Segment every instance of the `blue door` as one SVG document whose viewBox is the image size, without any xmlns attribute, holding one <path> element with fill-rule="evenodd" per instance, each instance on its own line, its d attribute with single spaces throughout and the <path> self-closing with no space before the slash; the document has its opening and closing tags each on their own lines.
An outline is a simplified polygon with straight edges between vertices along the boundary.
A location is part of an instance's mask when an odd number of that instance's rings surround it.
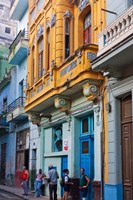
<svg viewBox="0 0 133 200">
<path fill-rule="evenodd" d="M 93 198 L 93 194 L 92 181 L 94 178 L 94 129 L 93 122 L 94 122 L 93 118 L 93 114 L 81 119 L 81 127 L 80 144 L 80 168 L 84 168 L 85 169 L 85 173 L 89 178 L 91 181 L 88 188 L 88 195 L 87 200 L 92 200 Z"/>
<path fill-rule="evenodd" d="M 68 157 L 66 156 L 62 156 L 61 161 L 61 178 L 63 175 L 63 170 L 67 168 L 68 168 Z M 63 196 L 63 192 L 64 192 L 62 187 L 61 190 L 61 196 Z"/>
</svg>

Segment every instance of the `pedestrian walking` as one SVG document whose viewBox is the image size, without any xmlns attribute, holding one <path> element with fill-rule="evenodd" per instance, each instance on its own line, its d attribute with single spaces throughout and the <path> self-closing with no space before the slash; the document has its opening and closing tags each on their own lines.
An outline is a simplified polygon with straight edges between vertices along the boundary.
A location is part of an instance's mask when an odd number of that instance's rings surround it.
<svg viewBox="0 0 133 200">
<path fill-rule="evenodd" d="M 39 171 L 36 175 L 35 182 L 34 186 L 35 184 L 35 196 L 36 198 L 41 196 L 43 194 L 41 192 L 42 180 L 44 176 L 43 172 L 42 174 L 42 169 L 39 169 Z"/>
<path fill-rule="evenodd" d="M 63 171 L 64 175 L 62 178 L 64 180 L 62 180 L 64 187 L 64 192 L 62 200 L 68 200 L 68 197 L 70 193 L 70 186 L 73 185 L 73 181 L 72 183 L 71 180 L 69 176 L 69 170 L 68 169 L 64 169 Z"/>
<path fill-rule="evenodd" d="M 28 196 L 29 184 L 29 174 L 27 168 L 26 170 L 26 166 L 23 166 L 22 177 L 22 181 L 21 185 L 23 188 L 24 192 L 23 196 L 24 195 Z"/>
<path fill-rule="evenodd" d="M 50 165 L 49 168 L 48 175 L 49 189 L 50 196 L 50 200 L 57 200 L 57 180 L 59 177 L 57 170 L 53 168 L 53 165 Z M 54 193 L 54 197 L 53 199 L 53 195 Z"/>
<path fill-rule="evenodd" d="M 85 175 L 85 171 L 84 168 L 81 168 L 80 171 L 81 172 L 80 185 L 79 187 L 81 195 L 82 200 L 86 200 L 87 195 L 88 191 L 88 186 L 90 182 L 90 180 L 86 174 Z"/>
</svg>

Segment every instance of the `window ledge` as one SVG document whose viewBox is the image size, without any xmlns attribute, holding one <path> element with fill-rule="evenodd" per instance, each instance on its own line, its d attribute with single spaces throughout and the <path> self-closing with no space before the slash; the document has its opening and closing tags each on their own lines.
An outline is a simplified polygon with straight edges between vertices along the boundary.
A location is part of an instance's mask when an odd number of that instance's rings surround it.
<svg viewBox="0 0 133 200">
<path fill-rule="evenodd" d="M 59 156 L 68 155 L 69 151 L 59 151 L 61 152 L 57 152 L 45 153 L 44 156 L 45 158 L 52 157 L 58 157 Z"/>
</svg>

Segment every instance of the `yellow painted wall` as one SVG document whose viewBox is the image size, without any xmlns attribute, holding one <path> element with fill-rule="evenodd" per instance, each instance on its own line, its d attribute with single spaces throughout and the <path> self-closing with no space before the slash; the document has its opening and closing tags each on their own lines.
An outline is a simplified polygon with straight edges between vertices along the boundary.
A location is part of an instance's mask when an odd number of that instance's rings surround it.
<svg viewBox="0 0 133 200">
<path fill-rule="evenodd" d="M 73 16 L 70 19 L 70 58 L 74 55 L 74 59 L 77 59 L 75 52 L 82 47 L 83 51 L 82 62 L 76 69 L 76 73 L 82 72 L 90 66 L 90 62 L 86 58 L 86 53 L 88 48 L 88 52 L 92 52 L 97 53 L 97 47 L 93 46 L 85 48 L 83 46 L 83 26 L 84 18 L 90 9 L 92 15 L 91 19 L 92 23 L 92 44 L 97 44 L 97 34 L 101 31 L 105 24 L 105 17 L 101 11 L 101 8 L 104 8 L 104 0 L 93 2 L 95 1 L 91 0 L 85 8 L 80 12 L 78 7 L 73 3 L 73 0 L 70 4 L 68 0 L 48 0 L 44 1 L 44 4 L 40 10 L 38 11 L 37 7 L 39 0 L 34 3 L 36 1 L 29 1 L 29 41 L 30 53 L 28 57 L 28 72 L 27 76 L 28 88 L 27 93 L 29 102 L 32 95 L 30 95 L 30 91 L 34 90 L 35 91 L 39 84 L 47 82 L 48 76 L 49 73 L 53 73 L 53 69 L 52 68 L 47 71 L 48 56 L 47 49 L 47 29 L 46 24 L 49 24 L 50 34 L 50 64 L 53 60 L 56 66 L 56 70 L 54 70 L 52 86 L 55 87 L 59 87 L 59 84 L 63 85 L 63 78 L 65 82 L 65 80 L 70 76 L 69 72 L 65 77 L 60 77 L 60 70 L 65 67 L 70 63 L 72 59 L 68 60 L 64 58 L 64 20 L 65 22 L 64 16 L 65 12 L 69 10 Z M 44 29 L 43 35 L 44 41 L 44 48 L 43 65 L 45 70 L 44 75 L 41 80 L 37 78 L 38 70 L 38 55 L 37 48 L 38 46 L 37 41 L 37 37 L 38 27 L 41 25 Z M 53 14 L 56 16 L 56 21 L 53 27 L 50 26 L 50 21 Z M 34 58 L 34 63 L 35 67 L 34 72 L 35 78 L 35 82 L 33 85 L 33 56 Z M 33 45 L 34 47 L 35 55 L 32 54 Z M 42 90 L 41 95 L 42 95 L 46 92 Z M 36 98 L 39 94 L 35 94 Z M 73 75 L 75 73 L 73 69 Z"/>
<path fill-rule="evenodd" d="M 97 34 L 101 31 L 104 26 L 105 22 L 103 14 L 100 9 L 104 7 L 104 1 L 96 1 L 96 3 L 92 0 L 81 13 L 79 10 L 77 6 L 68 2 L 68 0 L 54 0 L 50 1 L 46 0 L 44 4 L 44 7 L 39 11 L 41 12 L 36 12 L 37 14 L 33 21 L 34 22 L 29 21 L 30 35 L 29 39 L 30 38 L 29 46 L 32 47 L 33 43 L 33 37 L 34 39 L 37 33 L 37 28 L 40 24 L 44 26 L 44 42 L 47 42 L 46 37 L 46 24 L 50 19 L 52 14 L 56 14 L 56 25 L 51 28 L 50 29 L 51 35 L 50 39 L 51 47 L 51 60 L 55 60 L 57 66 L 61 64 L 64 60 L 64 52 L 63 54 L 64 46 L 64 18 L 63 16 L 68 9 L 71 13 L 73 17 L 71 27 L 73 33 L 71 36 L 71 43 L 73 47 L 71 49 L 71 53 L 82 46 L 83 44 L 83 21 L 85 16 L 89 10 L 91 10 L 92 16 L 92 44 L 97 44 Z M 37 4 L 33 5 L 35 6 L 33 7 L 30 2 L 30 14 L 35 9 L 36 11 L 37 7 L 36 9 Z M 28 57 L 31 59 L 32 55 Z M 29 19 L 31 18 L 29 14 Z M 44 66 L 45 64 L 45 59 L 44 61 Z M 44 57 L 46 59 L 45 54 Z"/>
</svg>

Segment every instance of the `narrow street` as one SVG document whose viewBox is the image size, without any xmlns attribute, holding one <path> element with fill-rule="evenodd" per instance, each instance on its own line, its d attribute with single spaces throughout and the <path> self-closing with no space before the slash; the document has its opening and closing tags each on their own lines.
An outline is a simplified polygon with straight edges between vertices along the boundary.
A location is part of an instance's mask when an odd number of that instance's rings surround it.
<svg viewBox="0 0 133 200">
<path fill-rule="evenodd" d="M 20 200 L 22 199 L 10 193 L 8 193 L 4 191 L 0 190 L 0 200 L 5 200 L 3 199 L 8 200 Z"/>
</svg>

